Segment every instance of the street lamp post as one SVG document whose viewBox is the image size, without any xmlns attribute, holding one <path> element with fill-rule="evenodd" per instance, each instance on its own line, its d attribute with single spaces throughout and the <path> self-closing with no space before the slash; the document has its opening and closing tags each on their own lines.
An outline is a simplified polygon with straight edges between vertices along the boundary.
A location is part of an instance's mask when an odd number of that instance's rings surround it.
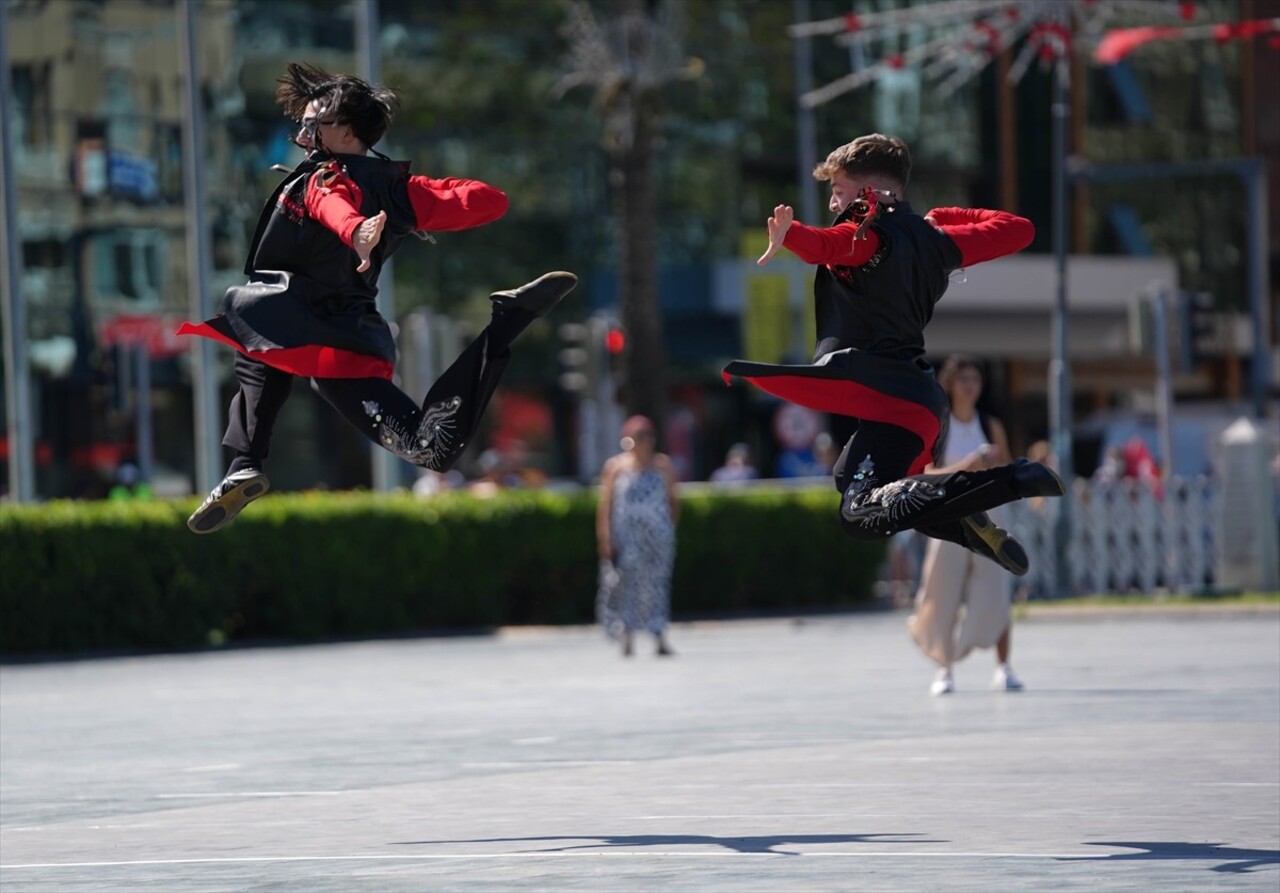
<svg viewBox="0 0 1280 893">
<path fill-rule="evenodd" d="M 196 0 L 179 0 L 177 7 L 181 64 L 185 85 L 183 108 L 183 168 L 187 258 L 188 310 L 192 320 L 205 320 L 214 314 L 209 292 L 210 242 L 204 212 L 206 204 L 203 173 L 204 139 L 203 95 L 201 91 L 196 38 L 199 10 Z M 217 418 L 218 383 L 212 340 L 193 337 L 191 371 L 193 387 L 196 492 L 209 492 L 220 478 L 220 442 Z"/>
<path fill-rule="evenodd" d="M 360 76 L 372 84 L 381 81 L 379 38 L 379 0 L 357 0 L 353 7 L 356 57 Z M 373 489 L 382 492 L 393 490 L 399 481 L 402 460 L 374 445 L 371 449 L 371 476 Z M 381 270 L 377 302 L 378 311 L 390 323 L 395 324 L 394 276 L 391 262 L 388 258 Z"/>
<path fill-rule="evenodd" d="M 1073 469 L 1072 442 L 1072 406 L 1068 339 L 1067 169 L 1067 124 L 1070 111 L 1066 89 L 1068 59 L 1064 55 L 1054 67 L 1052 109 L 1052 182 L 1053 204 L 1052 246 L 1055 259 L 1057 284 L 1052 326 L 1052 356 L 1050 366 L 1050 404 L 1051 442 L 1061 476 L 1069 491 L 1060 502 L 1055 524 L 1055 594 L 1060 597 L 1069 595 L 1072 587 L 1069 548 L 1072 533 L 1071 488 Z"/>
<path fill-rule="evenodd" d="M 0 203 L 2 207 L 5 271 L 0 287 L 3 295 L 4 357 L 7 438 L 9 449 L 9 488 L 11 497 L 20 503 L 35 499 L 34 470 L 34 434 L 31 408 L 30 375 L 26 350 L 26 322 L 25 303 L 21 290 L 22 268 L 21 242 L 17 219 L 17 198 L 14 178 L 12 129 L 9 125 L 11 88 L 7 41 L 7 24 L 5 3 L 0 1 L 0 121 L 4 124 L 0 138 Z"/>
</svg>

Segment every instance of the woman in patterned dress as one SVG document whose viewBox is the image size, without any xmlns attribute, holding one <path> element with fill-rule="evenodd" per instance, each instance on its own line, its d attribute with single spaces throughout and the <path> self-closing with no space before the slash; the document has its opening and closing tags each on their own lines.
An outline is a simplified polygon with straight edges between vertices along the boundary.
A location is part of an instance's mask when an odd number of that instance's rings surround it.
<svg viewBox="0 0 1280 893">
<path fill-rule="evenodd" d="M 646 631 L 655 637 L 657 656 L 674 655 L 665 637 L 669 617 L 670 583 L 675 554 L 675 530 L 680 507 L 675 492 L 676 475 L 669 457 L 656 451 L 656 433 L 652 421 L 642 416 L 632 416 L 622 425 L 621 452 L 607 460 L 602 471 L 596 528 L 600 569 L 597 616 L 609 637 L 621 643 L 623 656 L 632 656 L 634 632 Z"/>
</svg>

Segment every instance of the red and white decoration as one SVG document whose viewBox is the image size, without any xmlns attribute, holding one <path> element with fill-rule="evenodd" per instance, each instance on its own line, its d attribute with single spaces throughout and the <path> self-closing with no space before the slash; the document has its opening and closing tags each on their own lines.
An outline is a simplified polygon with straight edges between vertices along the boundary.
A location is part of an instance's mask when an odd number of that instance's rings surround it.
<svg viewBox="0 0 1280 893">
<path fill-rule="evenodd" d="M 1204 25 L 1196 20 L 1202 15 L 1197 3 L 1176 0 L 941 0 L 884 11 L 846 14 L 840 17 L 791 25 L 787 31 L 792 38 L 831 37 L 836 45 L 862 50 L 853 57 L 879 59 L 800 97 L 800 103 L 813 108 L 906 67 L 919 67 L 923 78 L 934 83 L 940 95 L 947 96 L 977 75 L 1006 48 L 1018 48 L 1009 71 L 1010 82 L 1018 83 L 1031 65 L 1054 66 L 1065 84 L 1069 78 L 1069 62 L 1075 43 L 1094 48 L 1093 58 L 1101 64 L 1114 64 L 1142 45 L 1155 40 L 1211 39 L 1221 42 L 1271 35 L 1270 45 L 1280 48 L 1280 18 Z M 1107 28 L 1122 17 L 1131 21 L 1137 16 L 1154 24 L 1138 28 Z M 905 33 L 914 38 L 907 50 L 884 49 L 899 46 Z"/>
</svg>

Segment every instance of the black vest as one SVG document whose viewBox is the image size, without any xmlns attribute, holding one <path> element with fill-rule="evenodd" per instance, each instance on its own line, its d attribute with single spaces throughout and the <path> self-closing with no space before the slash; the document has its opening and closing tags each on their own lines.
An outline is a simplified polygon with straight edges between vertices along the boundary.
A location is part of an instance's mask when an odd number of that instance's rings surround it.
<svg viewBox="0 0 1280 893">
<path fill-rule="evenodd" d="M 874 256 L 860 267 L 818 267 L 814 285 L 817 344 L 815 360 L 838 349 L 853 348 L 883 356 L 910 360 L 923 364 L 925 352 L 923 330 L 931 318 L 934 307 L 947 288 L 950 274 L 961 266 L 962 256 L 954 242 L 915 213 L 905 201 L 885 207 L 871 226 L 882 242 Z M 835 220 L 836 224 L 848 221 L 852 215 L 852 205 Z"/>
<path fill-rule="evenodd" d="M 350 298 L 372 300 L 376 297 L 377 282 L 383 263 L 415 227 L 416 219 L 407 191 L 410 163 L 387 160 L 376 156 L 338 155 L 304 160 L 281 182 L 263 207 L 249 251 L 244 272 L 274 270 L 292 273 L 296 285 L 300 277 L 309 281 L 307 291 L 312 294 L 338 293 Z M 389 217 L 379 244 L 370 257 L 371 267 L 363 273 L 356 273 L 356 256 L 337 234 L 305 213 L 305 190 L 312 174 L 332 159 L 359 188 L 363 197 L 359 211 L 366 218 L 384 209 Z"/>
<path fill-rule="evenodd" d="M 246 261 L 247 283 L 228 288 L 219 306 L 220 321 L 209 321 L 248 351 L 325 346 L 395 362 L 396 347 L 390 328 L 376 309 L 377 281 L 384 262 L 416 227 L 416 217 L 408 196 L 409 164 L 374 156 L 339 155 L 302 161 L 276 188 L 262 210 Z M 305 213 L 305 193 L 310 176 L 332 159 L 361 190 L 360 214 L 367 217 L 385 209 L 388 218 L 381 239 L 370 256 L 371 267 L 363 273 L 357 273 L 358 256 L 337 234 Z"/>
</svg>

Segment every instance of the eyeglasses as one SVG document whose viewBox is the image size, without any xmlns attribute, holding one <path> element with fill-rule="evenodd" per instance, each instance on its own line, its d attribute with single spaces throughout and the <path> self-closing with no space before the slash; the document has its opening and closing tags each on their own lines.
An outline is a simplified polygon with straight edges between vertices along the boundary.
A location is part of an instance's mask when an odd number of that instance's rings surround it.
<svg viewBox="0 0 1280 893">
<path fill-rule="evenodd" d="M 313 132 L 320 126 L 335 126 L 339 121 L 335 118 L 326 120 L 314 119 L 305 119 L 299 122 L 299 129 Z"/>
<path fill-rule="evenodd" d="M 324 126 L 336 126 L 339 122 L 337 118 L 323 120 L 312 118 L 298 121 L 298 130 L 291 141 L 302 148 L 309 149 L 320 144 L 319 127 Z M 310 145 L 301 141 L 304 135 L 308 138 Z"/>
</svg>

